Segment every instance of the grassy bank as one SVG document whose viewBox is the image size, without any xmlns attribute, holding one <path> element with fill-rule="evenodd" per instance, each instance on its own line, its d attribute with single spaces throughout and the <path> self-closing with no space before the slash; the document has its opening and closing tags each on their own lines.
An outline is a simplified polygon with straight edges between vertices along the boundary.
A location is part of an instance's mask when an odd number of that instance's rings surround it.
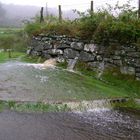
<svg viewBox="0 0 140 140">
<path fill-rule="evenodd" d="M 81 73 L 83 78 L 81 79 L 84 79 L 78 82 L 81 82 L 81 87 L 83 84 L 88 87 L 89 91 L 93 90 L 93 96 L 94 96 L 93 98 L 91 93 L 90 96 L 87 92 L 87 97 L 89 100 L 94 98 L 95 99 L 102 99 L 111 98 L 109 99 L 116 98 L 140 98 L 140 81 L 136 81 L 134 77 L 135 76 L 132 76 L 121 74 L 119 70 L 117 69 L 109 70 L 105 71 L 101 77 L 99 78 L 97 77 L 98 73 L 92 70 L 85 64 L 79 63 L 81 64 L 77 64 L 75 70 Z M 63 68 L 66 68 L 66 63 L 65 63 L 57 65 Z"/>
<path fill-rule="evenodd" d="M 132 98 L 130 99 L 126 102 L 122 103 L 116 103 L 112 104 L 113 108 L 119 110 L 129 112 L 131 112 L 135 114 L 139 114 L 140 116 L 140 103 L 138 103 L 135 101 L 136 100 Z"/>
<path fill-rule="evenodd" d="M 0 101 L 0 111 L 3 111 L 5 109 L 9 109 L 14 111 L 23 112 L 64 112 L 69 110 L 70 109 L 66 106 L 68 105 L 56 104 L 46 104 L 38 102 L 39 103 L 23 103 L 12 101 Z"/>
</svg>

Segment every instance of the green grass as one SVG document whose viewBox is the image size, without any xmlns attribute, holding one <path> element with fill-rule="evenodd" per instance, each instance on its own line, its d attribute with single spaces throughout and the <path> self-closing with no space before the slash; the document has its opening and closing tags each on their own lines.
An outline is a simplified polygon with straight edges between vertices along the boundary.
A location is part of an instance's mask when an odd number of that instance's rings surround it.
<svg viewBox="0 0 140 140">
<path fill-rule="evenodd" d="M 0 52 L 0 63 L 2 63 L 10 60 L 20 58 L 18 57 L 22 57 L 26 54 L 25 53 L 21 52 L 11 52 L 11 58 L 9 58 L 9 53 L 7 52 Z"/>
<path fill-rule="evenodd" d="M 112 105 L 114 109 L 125 111 L 132 112 L 136 114 L 140 114 L 140 104 L 136 102 L 133 98 L 130 98 L 127 102 L 119 103 L 113 103 Z"/>
<path fill-rule="evenodd" d="M 76 98 L 81 99 L 91 100 L 94 99 L 104 99 L 111 98 L 109 99 L 116 98 L 140 98 L 140 81 L 136 81 L 133 76 L 124 75 L 120 73 L 121 72 L 115 70 L 111 71 L 112 70 L 105 71 L 105 72 L 99 80 L 97 77 L 97 72 L 95 72 L 89 68 L 86 64 L 78 63 L 76 67 L 76 71 L 80 72 L 82 75 L 80 80 L 79 81 L 81 85 L 81 87 L 85 87 L 87 89 L 87 93 L 86 94 L 82 94 L 81 92 L 81 96 Z M 71 84 L 77 84 L 74 82 L 78 81 L 78 75 L 76 78 L 76 76 L 72 79 Z M 65 62 L 64 64 L 59 65 L 59 66 L 66 67 L 66 66 Z M 77 96 L 79 95 L 74 95 Z M 75 81 L 74 79 L 75 77 Z"/>
<path fill-rule="evenodd" d="M 23 112 L 65 112 L 71 110 L 66 106 L 68 105 L 56 104 L 45 104 L 40 102 L 34 103 L 20 103 L 13 101 L 0 101 L 0 111 L 3 111 L 5 109 L 9 109 L 14 111 Z"/>
<path fill-rule="evenodd" d="M 26 49 L 27 44 L 28 40 L 25 36 L 25 35 L 22 29 L 18 28 L 19 29 L 15 28 L 0 28 L 0 49 L 6 49 L 4 50 L 9 49 L 11 49 L 15 51 L 25 51 Z"/>
<path fill-rule="evenodd" d="M 36 56 L 23 55 L 25 56 L 21 57 L 21 61 L 31 63 L 43 63 L 46 59 Z"/>
</svg>

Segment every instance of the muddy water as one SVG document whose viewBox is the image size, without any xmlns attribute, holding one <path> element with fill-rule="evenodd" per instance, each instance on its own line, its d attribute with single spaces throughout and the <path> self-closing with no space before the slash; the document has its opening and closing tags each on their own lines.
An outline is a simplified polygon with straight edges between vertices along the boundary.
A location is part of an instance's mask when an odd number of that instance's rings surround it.
<svg viewBox="0 0 140 140">
<path fill-rule="evenodd" d="M 139 140 L 140 136 L 140 116 L 135 115 L 122 112 L 107 110 L 109 109 L 103 110 L 95 110 L 91 112 L 87 112 L 81 113 L 82 112 L 68 113 L 19 113 L 7 111 L 0 113 L 0 139 L 3 140 Z"/>
</svg>

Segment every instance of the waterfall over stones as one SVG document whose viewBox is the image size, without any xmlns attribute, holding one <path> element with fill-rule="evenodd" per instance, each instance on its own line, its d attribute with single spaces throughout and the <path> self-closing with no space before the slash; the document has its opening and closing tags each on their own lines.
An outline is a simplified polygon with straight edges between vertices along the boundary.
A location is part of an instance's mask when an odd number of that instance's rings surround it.
<svg viewBox="0 0 140 140">
<path fill-rule="evenodd" d="M 67 69 L 71 71 L 73 71 L 76 64 L 78 60 L 78 57 L 74 58 L 76 59 L 70 59 L 68 63 Z"/>
</svg>

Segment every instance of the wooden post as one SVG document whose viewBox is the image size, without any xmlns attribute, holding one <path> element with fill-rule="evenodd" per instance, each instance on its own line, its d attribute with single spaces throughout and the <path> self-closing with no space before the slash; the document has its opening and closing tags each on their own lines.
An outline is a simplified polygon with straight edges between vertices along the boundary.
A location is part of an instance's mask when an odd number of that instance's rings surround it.
<svg viewBox="0 0 140 140">
<path fill-rule="evenodd" d="M 138 2 L 138 18 L 140 18 L 140 0 Z"/>
<path fill-rule="evenodd" d="M 8 51 L 8 57 L 11 58 L 12 57 L 11 54 L 11 49 L 6 50 Z"/>
<path fill-rule="evenodd" d="M 44 18 L 43 13 L 44 8 L 42 7 L 41 6 L 40 17 L 40 23 L 44 22 Z"/>
<path fill-rule="evenodd" d="M 59 10 L 59 20 L 61 23 L 62 19 L 62 14 L 61 5 L 58 6 Z"/>
<path fill-rule="evenodd" d="M 46 17 L 49 15 L 48 10 L 48 4 L 46 2 Z"/>
<path fill-rule="evenodd" d="M 95 12 L 94 11 L 94 3 L 95 2 L 91 1 L 91 13 Z"/>
</svg>

